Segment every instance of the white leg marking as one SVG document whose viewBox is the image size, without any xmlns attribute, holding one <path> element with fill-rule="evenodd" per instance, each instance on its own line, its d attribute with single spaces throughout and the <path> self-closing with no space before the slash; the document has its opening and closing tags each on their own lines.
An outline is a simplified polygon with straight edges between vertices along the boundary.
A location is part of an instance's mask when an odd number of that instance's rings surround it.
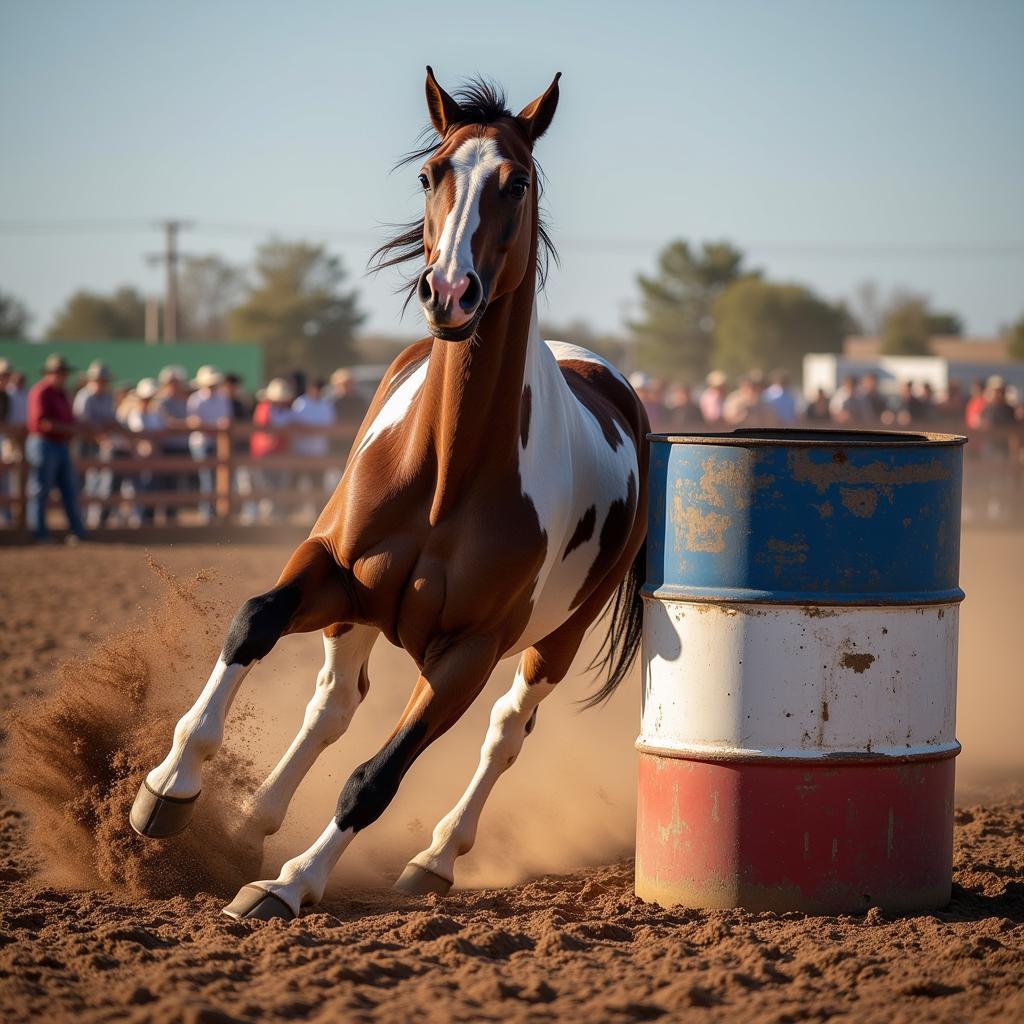
<svg viewBox="0 0 1024 1024">
<path fill-rule="evenodd" d="M 226 716 L 241 683 L 255 662 L 246 665 L 236 664 L 228 665 L 219 657 L 208 681 L 193 707 L 179 720 L 175 728 L 172 747 L 165 760 L 148 774 L 146 780 L 150 788 L 159 795 L 182 798 L 196 796 L 201 788 L 201 766 L 216 754 L 222 743 Z"/>
<path fill-rule="evenodd" d="M 254 828 L 263 835 L 272 835 L 280 829 L 296 790 L 321 753 L 343 735 L 362 699 L 359 689 L 360 676 L 379 633 L 377 629 L 365 626 L 354 626 L 339 638 L 324 637 L 325 660 L 317 678 L 315 690 L 306 708 L 303 724 L 282 758 L 250 801 L 247 810 Z"/>
<path fill-rule="evenodd" d="M 449 881 L 453 881 L 456 858 L 468 852 L 474 844 L 481 815 L 486 801 L 501 774 L 514 763 L 522 747 L 530 720 L 542 700 L 555 689 L 555 685 L 542 680 L 529 686 L 523 678 L 521 664 L 511 689 L 496 701 L 492 709 L 489 726 L 483 743 L 476 773 L 458 803 L 435 827 L 430 847 L 413 857 L 411 862 Z"/>
<path fill-rule="evenodd" d="M 320 837 L 305 851 L 284 864 L 277 879 L 269 881 L 260 881 L 253 884 L 280 897 L 297 916 L 302 906 L 318 903 L 322 898 L 330 872 L 355 835 L 354 829 L 340 830 L 333 818 Z"/>
</svg>

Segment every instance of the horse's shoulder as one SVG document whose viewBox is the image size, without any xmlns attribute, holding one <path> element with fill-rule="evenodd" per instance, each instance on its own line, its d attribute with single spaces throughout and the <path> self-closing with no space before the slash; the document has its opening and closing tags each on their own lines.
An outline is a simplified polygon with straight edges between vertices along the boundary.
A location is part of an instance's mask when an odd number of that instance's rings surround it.
<svg viewBox="0 0 1024 1024">
<path fill-rule="evenodd" d="M 401 386 L 428 360 L 433 340 L 428 338 L 414 343 L 403 350 L 390 365 L 384 374 L 365 415 L 359 431 L 352 446 L 352 452 L 358 451 L 366 435 L 370 431 L 384 407 Z"/>
</svg>

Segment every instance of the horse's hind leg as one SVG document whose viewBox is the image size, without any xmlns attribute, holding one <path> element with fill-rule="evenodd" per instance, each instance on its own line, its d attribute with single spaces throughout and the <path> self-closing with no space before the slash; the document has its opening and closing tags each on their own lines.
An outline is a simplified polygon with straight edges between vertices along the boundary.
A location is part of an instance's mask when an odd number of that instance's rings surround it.
<svg viewBox="0 0 1024 1024">
<path fill-rule="evenodd" d="M 554 689 L 567 670 L 572 655 L 561 664 L 554 664 L 543 656 L 536 647 L 524 652 L 512 686 L 493 706 L 476 773 L 455 807 L 438 823 L 433 832 L 431 845 L 412 859 L 395 885 L 397 890 L 416 895 L 431 893 L 446 894 L 453 884 L 456 859 L 470 850 L 474 844 L 483 807 L 498 779 L 517 759 L 527 735 L 533 730 L 539 705 Z"/>
<path fill-rule="evenodd" d="M 255 663 L 267 655 L 283 634 L 323 628 L 347 616 L 351 610 L 342 571 L 323 546 L 316 541 L 307 541 L 296 550 L 273 590 L 246 601 L 235 615 L 219 658 L 195 705 L 176 723 L 171 750 L 163 762 L 148 773 L 133 804 L 129 820 L 137 833 L 150 838 L 165 838 L 179 833 L 189 824 L 201 787 L 201 768 L 221 747 L 226 716 L 243 679 Z"/>
<path fill-rule="evenodd" d="M 289 805 L 298 787 L 321 753 L 344 734 L 368 689 L 369 681 L 366 668 L 371 650 L 380 631 L 367 625 L 336 624 L 324 631 L 325 661 L 318 675 L 314 692 L 307 706 L 301 728 L 282 758 L 248 804 L 247 823 L 261 838 L 276 833 L 282 825 Z"/>
</svg>

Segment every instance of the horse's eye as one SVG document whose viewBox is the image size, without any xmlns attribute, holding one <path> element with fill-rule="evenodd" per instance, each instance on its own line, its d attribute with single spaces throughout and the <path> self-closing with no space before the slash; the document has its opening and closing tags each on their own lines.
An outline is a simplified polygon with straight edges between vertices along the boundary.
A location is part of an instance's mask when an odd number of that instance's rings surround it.
<svg viewBox="0 0 1024 1024">
<path fill-rule="evenodd" d="M 520 199 L 525 195 L 528 187 L 528 182 L 522 179 L 517 179 L 510 184 L 508 191 L 513 198 Z"/>
<path fill-rule="evenodd" d="M 425 174 L 420 174 L 418 179 L 420 184 L 423 191 L 430 191 L 430 182 Z"/>
</svg>

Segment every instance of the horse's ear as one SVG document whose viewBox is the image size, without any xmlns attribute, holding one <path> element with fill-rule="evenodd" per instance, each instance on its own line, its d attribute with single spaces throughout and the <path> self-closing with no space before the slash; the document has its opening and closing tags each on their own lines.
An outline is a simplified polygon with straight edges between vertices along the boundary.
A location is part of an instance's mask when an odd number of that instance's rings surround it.
<svg viewBox="0 0 1024 1024">
<path fill-rule="evenodd" d="M 443 137 L 449 128 L 460 119 L 461 109 L 457 101 L 448 94 L 436 81 L 432 68 L 428 65 L 426 69 L 427 75 L 425 87 L 427 104 L 432 124 L 439 135 Z"/>
<path fill-rule="evenodd" d="M 517 119 L 527 135 L 531 145 L 544 134 L 550 125 L 557 107 L 559 95 L 558 83 L 562 73 L 558 71 L 547 90 L 540 96 L 525 107 L 518 115 Z"/>
</svg>

